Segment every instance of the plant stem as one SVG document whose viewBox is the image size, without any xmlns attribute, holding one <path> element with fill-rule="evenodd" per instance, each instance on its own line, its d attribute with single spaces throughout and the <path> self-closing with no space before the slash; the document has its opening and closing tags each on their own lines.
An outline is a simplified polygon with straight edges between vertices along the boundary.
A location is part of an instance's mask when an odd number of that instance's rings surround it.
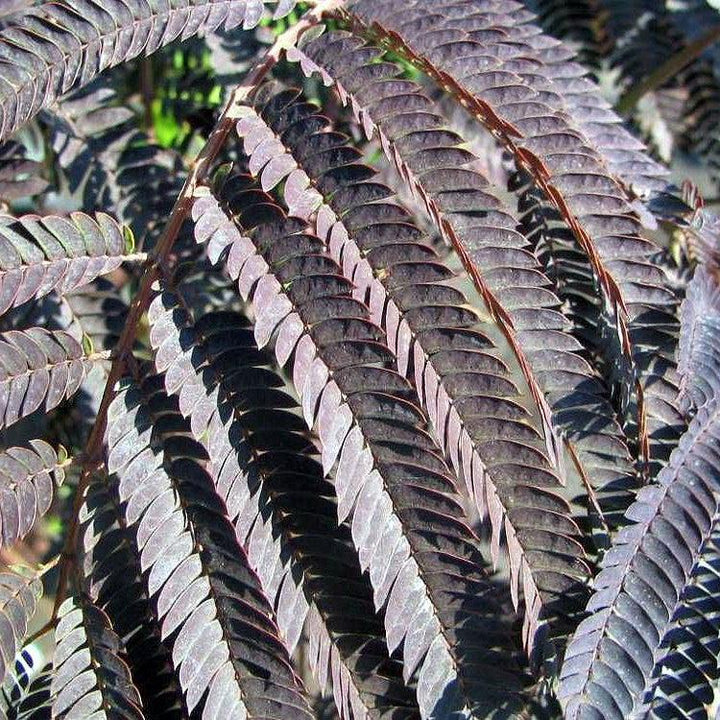
<svg viewBox="0 0 720 720">
<path fill-rule="evenodd" d="M 140 88 L 143 102 L 144 120 L 147 132 L 154 136 L 152 105 L 154 98 L 154 83 L 152 57 L 144 56 L 140 63 Z"/>
<path fill-rule="evenodd" d="M 630 113 L 645 94 L 658 88 L 695 60 L 709 47 L 720 39 L 720 26 L 716 26 L 692 43 L 688 45 L 670 58 L 652 73 L 624 93 L 616 105 L 616 110 L 619 114 L 624 116 Z"/>
</svg>

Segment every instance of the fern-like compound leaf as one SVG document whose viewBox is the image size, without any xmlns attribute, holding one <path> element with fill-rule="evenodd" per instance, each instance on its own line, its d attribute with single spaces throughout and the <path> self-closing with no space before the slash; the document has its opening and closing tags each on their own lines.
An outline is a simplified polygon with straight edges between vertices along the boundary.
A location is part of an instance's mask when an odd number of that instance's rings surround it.
<svg viewBox="0 0 720 720">
<path fill-rule="evenodd" d="M 377 133 L 387 156 L 413 185 L 437 222 L 438 231 L 456 245 L 459 255 L 515 352 L 542 417 L 538 431 L 547 433 L 548 453 L 561 476 L 578 464 L 579 471 L 612 506 L 622 505 L 622 495 L 633 483 L 633 470 L 625 441 L 604 390 L 585 360 L 576 355 L 578 344 L 568 333 L 549 282 L 526 248 L 527 244 L 515 229 L 516 222 L 473 167 L 478 159 L 462 148 L 462 138 L 444 127 L 443 119 L 414 82 L 397 79 L 397 70 L 379 62 L 380 53 L 343 33 L 329 33 L 290 53 L 309 71 L 314 67 L 339 90 L 369 134 Z M 326 151 L 328 123 L 305 102 L 282 103 L 283 93 L 266 101 L 262 114 L 278 136 L 311 172 L 313 186 L 322 189 L 331 208 L 320 213 L 323 233 L 335 233 L 334 250 L 343 253 L 341 237 L 348 234 L 359 246 L 360 254 L 346 250 L 345 272 L 358 283 L 369 283 L 369 276 L 351 264 L 366 265 L 361 256 L 366 256 L 375 274 L 394 286 L 390 265 L 396 265 L 410 280 L 414 269 L 398 247 L 410 248 L 416 242 L 400 209 L 391 206 L 371 176 L 361 186 L 351 172 L 341 179 L 339 169 L 352 163 L 358 173 L 361 169 L 357 156 L 335 136 L 333 153 Z M 333 212 L 341 216 L 354 209 L 352 220 L 331 228 Z M 389 336 L 407 339 L 406 324 L 391 328 Z M 446 417 L 441 414 L 436 420 L 431 409 L 429 418 L 437 428 L 445 428 Z M 557 456 L 564 451 L 557 436 L 567 434 L 565 462 Z M 397 352 L 402 359 L 412 354 L 412 343 Z M 366 73 L 382 66 L 381 77 L 366 79 Z M 427 288 L 428 276 L 418 273 L 416 284 Z M 252 159 L 257 155 L 249 136 L 245 146 Z M 425 263 L 439 263 L 429 249 Z M 398 318 L 379 309 L 376 317 Z M 383 243 L 372 235 L 383 229 Z M 292 212 L 286 183 L 284 196 Z M 356 231 L 347 233 L 349 224 L 358 225 Z M 385 244 L 395 240 L 395 252 Z M 427 297 L 428 306 L 438 301 Z M 336 183 L 345 191 L 336 193 Z M 401 88 L 404 101 L 396 95 Z"/>
<path fill-rule="evenodd" d="M 97 213 L 93 216 L 73 212 L 69 217 L 25 215 L 0 224 L 0 315 L 12 307 L 20 305 L 34 298 L 40 298 L 52 291 L 63 294 L 87 285 L 101 275 L 106 274 L 119 267 L 125 259 L 135 259 L 125 229 L 106 213 Z"/>
<path fill-rule="evenodd" d="M 179 291 L 159 294 L 150 307 L 151 341 L 156 348 L 156 369 L 165 372 L 166 387 L 178 395 L 180 410 L 189 417 L 193 435 L 203 443 L 212 460 L 211 475 L 266 595 L 272 600 L 280 631 L 290 649 L 294 647 L 304 626 L 310 645 L 309 661 L 321 688 L 331 679 L 336 704 L 343 718 L 370 718 L 381 712 L 400 718 L 415 718 L 418 710 L 402 680 L 400 664 L 390 659 L 384 640 L 382 621 L 374 612 L 371 587 L 359 568 L 346 524 L 337 526 L 334 490 L 324 477 L 292 398 L 282 390 L 282 379 L 267 366 L 270 359 L 258 350 L 248 323 L 241 315 L 227 312 L 210 313 L 194 320 Z M 323 569 L 331 561 L 332 575 L 326 579 Z"/>
<path fill-rule="evenodd" d="M 262 716 L 267 718 L 309 720 L 311 716 L 302 685 L 292 669 L 288 653 L 278 635 L 269 604 L 227 518 L 227 511 L 203 465 L 208 458 L 203 448 L 191 438 L 187 422 L 178 411 L 176 401 L 165 394 L 163 376 L 150 376 L 140 385 L 124 383 L 110 408 L 108 430 L 108 469 L 119 476 L 119 495 L 125 509 L 126 524 L 133 528 L 149 595 L 155 601 L 164 639 L 171 639 L 173 663 L 186 696 L 187 711 L 201 710 L 203 717 L 213 717 L 221 710 L 231 716 Z"/>
<path fill-rule="evenodd" d="M 601 571 L 594 582 L 594 593 L 587 608 L 590 615 L 581 622 L 566 651 L 558 695 L 570 720 L 593 714 L 610 720 L 632 717 L 641 710 L 654 666 L 665 653 L 660 643 L 681 604 L 682 593 L 690 581 L 692 570 L 711 534 L 717 509 L 718 456 L 714 450 L 720 430 L 718 402 L 711 401 L 700 410 L 655 483 L 644 487 L 627 513 L 628 525 L 620 530 L 604 558 Z"/>
<path fill-rule="evenodd" d="M 37 327 L 22 331 L 10 331 L 0 334 L 0 427 L 7 427 L 41 407 L 49 411 L 76 393 L 93 363 L 92 357 L 86 356 L 80 343 L 64 331 L 50 332 Z"/>
<path fill-rule="evenodd" d="M 289 102 L 292 91 L 271 95 L 261 112 L 273 126 L 276 147 L 284 141 L 311 174 L 312 194 L 321 191 L 328 201 L 318 211 L 317 230 L 346 276 L 353 279 L 356 298 L 368 298 L 373 319 L 385 329 L 400 372 L 413 381 L 441 447 L 451 458 L 458 475 L 463 473 L 470 493 L 482 514 L 490 518 L 493 538 L 492 551 L 497 562 L 502 530 L 508 535 L 512 595 L 517 605 L 521 583 L 525 589 L 526 637 L 532 645 L 542 604 L 554 604 L 560 613 L 564 591 L 577 583 L 583 572 L 582 551 L 575 539 L 578 534 L 561 493 L 561 481 L 555 476 L 530 405 L 524 405 L 514 377 L 490 337 L 494 330 L 467 307 L 467 299 L 452 284 L 452 271 L 442 263 L 428 241 L 399 206 L 391 202 L 391 195 L 340 134 L 328 132 L 325 119 L 314 113 L 310 104 Z M 262 176 L 266 170 L 252 162 L 258 154 L 253 145 L 261 118 L 254 113 L 250 129 L 241 119 L 237 130 L 243 134 L 252 169 Z M 519 451 L 534 459 L 522 483 L 517 483 L 513 471 Z M 551 580 L 543 574 L 543 554 L 552 545 L 558 565 Z M 544 522 L 543 509 L 550 511 L 554 522 Z M 287 186 L 283 193 L 289 205 Z M 551 537 L 553 525 L 558 534 Z"/>
<path fill-rule="evenodd" d="M 699 267 L 688 286 L 686 296 L 681 307 L 681 332 L 679 342 L 679 357 L 678 370 L 681 376 L 679 401 L 681 408 L 687 411 L 691 408 L 699 408 L 717 396 L 720 389 L 720 367 L 718 363 L 720 348 L 720 289 L 716 272 L 705 267 Z"/>
<path fill-rule="evenodd" d="M 56 645 L 53 662 L 53 676 L 51 685 L 52 705 L 52 718 L 96 718 L 102 720 L 117 718 L 123 720 L 143 720 L 144 716 L 140 707 L 140 696 L 132 682 L 129 669 L 122 657 L 124 650 L 122 643 L 112 627 L 109 618 L 85 594 L 77 594 L 64 601 L 59 610 L 57 627 L 55 631 Z"/>
<path fill-rule="evenodd" d="M 716 686 L 720 677 L 717 659 L 720 649 L 720 566 L 718 520 L 717 515 L 713 521 L 713 532 L 703 548 L 688 583 L 683 592 L 681 602 L 661 642 L 663 654 L 652 672 L 653 683 L 646 695 L 646 704 L 648 715 L 653 718 L 687 717 L 700 720 L 707 716 L 708 707 L 713 706 Z"/>
<path fill-rule="evenodd" d="M 493 702 L 515 706 L 522 685 L 501 624 L 489 635 L 486 619 L 493 614 L 493 599 L 474 535 L 467 526 L 454 484 L 438 449 L 425 429 L 425 422 L 409 383 L 392 369 L 393 355 L 383 341 L 384 332 L 371 321 L 366 307 L 350 295 L 351 285 L 303 221 L 289 217 L 245 175 L 235 175 L 225 186 L 222 194 L 238 225 L 230 224 L 211 195 L 197 200 L 192 211 L 198 221 L 203 218 L 201 238 L 226 245 L 221 253 L 243 296 L 251 298 L 255 309 L 255 338 L 263 346 L 277 333 L 275 354 L 283 365 L 293 356 L 292 375 L 308 425 L 317 427 L 322 448 L 322 465 L 327 474 L 337 464 L 333 477 L 338 499 L 338 518 L 341 522 L 352 515 L 352 536 L 363 569 L 369 571 L 376 606 L 384 608 L 388 649 L 403 647 L 405 679 L 419 669 L 418 701 L 423 715 L 460 711 L 480 714 Z M 429 525 L 442 529 L 442 547 L 428 545 L 425 533 Z M 472 604 L 462 609 L 447 604 L 447 593 L 463 595 Z M 457 636 L 448 629 L 462 618 L 463 636 Z M 483 668 L 480 686 L 466 673 Z"/>
<path fill-rule="evenodd" d="M 677 382 L 673 350 L 677 335 L 676 302 L 661 269 L 650 262 L 655 246 L 642 235 L 641 224 L 620 181 L 606 171 L 603 159 L 581 130 L 556 109 L 564 96 L 552 84 L 538 83 L 536 68 L 544 69 L 545 64 L 515 55 L 514 42 L 505 44 L 507 34 L 518 39 L 520 49 L 525 44 L 514 28 L 528 18 L 493 13 L 493 4 L 470 2 L 442 6 L 431 16 L 419 4 L 414 12 L 404 3 L 359 1 L 352 6 L 366 24 L 363 31 L 391 43 L 471 110 L 478 120 L 494 133 L 533 178 L 572 229 L 593 271 L 609 310 L 606 316 L 607 352 L 613 357 L 614 381 L 624 394 L 643 459 L 664 462 L 683 429 L 683 420 L 676 408 Z M 492 30 L 500 19 L 504 30 L 498 35 Z M 505 82 L 497 86 L 497 73 L 504 74 Z M 478 65 L 477 56 L 488 57 L 488 62 Z M 542 34 L 535 37 L 542 47 Z"/>
<path fill-rule="evenodd" d="M 184 40 L 201 32 L 211 31 L 222 25 L 226 28 L 252 28 L 261 20 L 264 9 L 263 0 L 248 0 L 241 2 L 234 0 L 193 0 L 177 6 L 167 3 L 158 5 L 148 0 L 137 0 L 128 4 L 120 0 L 108 0 L 101 4 L 88 0 L 74 0 L 72 4 L 48 2 L 25 13 L 0 31 L 0 140 L 5 138 L 43 108 L 71 89 L 85 85 L 105 69 L 127 61 L 143 53 L 149 54 L 177 39 Z M 289 12 L 294 3 L 282 1 L 279 13 Z"/>
<path fill-rule="evenodd" d="M 83 557 L 84 584 L 87 592 L 99 609 L 106 613 L 124 645 L 133 681 L 142 700 L 142 706 L 147 716 L 161 720 L 187 720 L 188 715 L 178 677 L 172 662 L 171 646 L 161 638 L 161 628 L 156 609 L 148 595 L 142 573 L 141 557 L 133 531 L 127 526 L 124 513 L 119 500 L 117 485 L 104 475 L 98 475 L 90 482 L 79 517 L 81 525 L 80 547 Z"/>
<path fill-rule="evenodd" d="M 41 439 L 30 440 L 27 446 L 9 448 L 0 454 L 0 546 L 9 546 L 26 536 L 37 520 L 48 511 L 52 502 L 55 487 L 63 483 L 65 458 L 59 457 L 53 448 Z"/>
</svg>

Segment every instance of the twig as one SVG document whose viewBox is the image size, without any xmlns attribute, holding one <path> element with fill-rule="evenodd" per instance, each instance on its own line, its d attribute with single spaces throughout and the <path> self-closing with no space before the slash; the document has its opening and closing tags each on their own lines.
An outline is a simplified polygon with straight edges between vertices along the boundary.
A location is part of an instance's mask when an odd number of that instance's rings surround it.
<svg viewBox="0 0 720 720">
<path fill-rule="evenodd" d="M 658 88 L 696 59 L 709 47 L 720 39 L 720 25 L 713 28 L 704 35 L 675 54 L 648 76 L 625 92 L 621 97 L 616 106 L 616 111 L 621 115 L 626 115 L 631 112 L 644 95 Z"/>
<path fill-rule="evenodd" d="M 154 83 L 152 59 L 150 56 L 144 56 L 141 61 L 140 66 L 140 78 L 141 94 L 143 103 L 144 119 L 146 130 L 151 133 L 154 133 L 153 122 L 152 106 L 154 98 Z"/>
<path fill-rule="evenodd" d="M 23 645 L 26 646 L 30 645 L 41 637 L 53 630 L 57 623 L 57 619 L 54 613 L 53 616 L 39 629 L 34 633 L 23 640 Z"/>
</svg>

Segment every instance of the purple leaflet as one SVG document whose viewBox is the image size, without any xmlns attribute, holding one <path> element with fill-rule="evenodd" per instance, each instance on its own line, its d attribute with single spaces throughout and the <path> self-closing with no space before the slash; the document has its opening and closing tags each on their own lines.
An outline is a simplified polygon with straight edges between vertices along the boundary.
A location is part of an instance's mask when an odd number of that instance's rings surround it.
<svg viewBox="0 0 720 720">
<path fill-rule="evenodd" d="M 318 208 L 322 201 L 321 195 L 311 184 L 310 179 L 284 147 L 282 142 L 257 114 L 252 107 L 243 106 L 238 112 L 237 132 L 244 145 L 244 149 L 249 158 L 249 170 L 253 176 L 260 175 L 262 189 L 267 191 L 273 188 L 282 180 L 286 180 L 284 188 L 284 197 L 291 215 L 306 219 Z"/>
<path fill-rule="evenodd" d="M 273 408 L 273 400 L 287 406 L 288 396 L 268 393 L 267 385 L 280 386 L 283 382 L 264 366 L 268 359 L 256 350 L 251 330 L 239 316 L 222 312 L 193 321 L 179 296 L 165 291 L 150 307 L 151 340 L 164 359 L 159 369 L 167 369 L 166 386 L 175 366 L 187 367 L 189 379 L 179 390 L 180 405 L 190 416 L 194 435 L 203 441 L 213 460 L 213 476 L 217 490 L 227 504 L 229 515 L 269 598 L 273 600 L 280 630 L 293 647 L 309 610 L 305 629 L 316 652 L 326 658 L 311 660 L 321 687 L 325 687 L 327 672 L 322 663 L 329 663 L 337 705 L 344 714 L 352 707 L 356 718 L 367 717 L 383 692 L 393 696 L 392 706 L 413 718 L 414 701 L 402 681 L 400 664 L 388 658 L 380 617 L 365 625 L 363 646 L 349 653 L 345 642 L 348 608 L 345 592 L 352 592 L 352 605 L 364 605 L 375 619 L 371 589 L 350 549 L 350 536 L 347 526 L 336 527 L 336 509 L 331 485 L 324 480 L 321 466 L 305 453 L 290 453 L 291 448 L 312 447 L 287 411 Z M 286 361 L 305 326 L 294 313 L 277 330 L 276 354 Z M 345 578 L 344 588 L 315 574 L 314 569 L 329 552 L 335 559 L 337 573 L 341 567 Z M 303 495 L 313 493 L 314 516 L 294 506 L 299 482 Z M 190 328 L 197 337 L 191 351 L 183 352 L 173 337 Z M 206 405 L 234 408 L 231 419 L 225 421 L 213 410 L 210 421 L 202 408 Z M 383 680 L 372 674 L 371 667 L 383 667 Z M 306 569 L 314 573 L 310 582 L 303 581 Z M 270 436 L 262 423 L 269 421 L 273 428 Z M 266 421 L 261 411 L 274 410 Z M 198 383 L 205 386 L 206 392 L 194 390 Z M 237 243 L 244 237 L 235 228 Z M 177 326 L 175 335 L 169 329 L 169 323 Z M 174 347 L 175 358 L 164 349 Z M 205 224 L 195 234 L 199 241 Z"/>
</svg>

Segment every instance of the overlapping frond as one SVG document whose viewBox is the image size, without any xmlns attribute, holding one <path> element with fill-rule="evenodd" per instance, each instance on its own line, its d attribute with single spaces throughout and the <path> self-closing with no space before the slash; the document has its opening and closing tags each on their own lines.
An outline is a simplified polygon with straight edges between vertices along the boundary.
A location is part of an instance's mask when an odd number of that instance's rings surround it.
<svg viewBox="0 0 720 720">
<path fill-rule="evenodd" d="M 541 49 L 557 46 L 528 23 L 525 11 L 505 12 L 495 3 L 460 3 L 439 5 L 434 14 L 393 1 L 365 3 L 361 1 L 352 5 L 353 12 L 359 13 L 370 32 L 402 52 L 464 104 L 511 151 L 515 159 L 527 170 L 573 231 L 592 269 L 606 305 L 604 330 L 607 350 L 618 366 L 613 378 L 625 396 L 644 459 L 665 460 L 682 430 L 682 420 L 674 405 L 677 392 L 673 353 L 677 330 L 675 298 L 667 286 L 661 269 L 649 262 L 655 246 L 641 235 L 641 225 L 622 185 L 605 168 L 606 158 L 598 152 L 599 138 L 610 148 L 612 132 L 602 122 L 591 124 L 596 133 L 573 123 L 560 109 L 570 92 L 554 84 L 565 68 L 562 50 L 557 61 L 543 62 Z M 626 145 L 619 150 L 620 164 L 628 163 L 633 183 L 637 184 L 636 161 L 625 158 L 625 146 L 632 155 L 638 148 Z M 582 91 L 583 101 L 591 102 L 596 95 Z M 601 103 L 592 106 L 602 118 Z"/>
<path fill-rule="evenodd" d="M 4 680 L 8 671 L 12 667 L 18 652 L 22 646 L 22 642 L 27 632 L 29 619 L 35 614 L 38 601 L 42 595 L 43 589 L 42 582 L 36 573 L 21 574 L 4 570 L 0 575 L 0 626 L 2 630 L 0 636 L 0 681 Z"/>
<path fill-rule="evenodd" d="M 338 525 L 333 486 L 323 479 L 322 467 L 314 457 L 314 446 L 305 433 L 293 399 L 282 388 L 283 380 L 268 366 L 270 358 L 258 350 L 248 323 L 240 314 L 220 311 L 194 318 L 178 289 L 175 294 L 165 290 L 150 307 L 151 342 L 156 347 L 156 368 L 165 374 L 166 389 L 178 395 L 180 410 L 189 418 L 193 435 L 202 442 L 212 459 L 211 475 L 266 595 L 271 599 L 280 630 L 290 650 L 295 647 L 303 627 L 309 643 L 309 660 L 321 689 L 331 676 L 335 701 L 344 718 L 414 718 L 418 711 L 409 689 L 402 684 L 401 665 L 388 657 L 381 618 L 374 613 L 371 585 L 361 572 L 346 524 Z"/>
<path fill-rule="evenodd" d="M 52 718 L 97 718 L 101 720 L 119 719 L 126 720 L 143 720 L 144 716 L 140 707 L 140 696 L 132 682 L 129 669 L 122 657 L 124 650 L 122 643 L 112 627 L 109 618 L 85 594 L 78 594 L 65 600 L 60 609 L 55 633 L 56 647 L 53 659 L 53 676 L 51 684 L 52 708 Z"/>
<path fill-rule="evenodd" d="M 680 606 L 682 595 L 701 552 L 712 531 L 718 503 L 718 456 L 715 450 L 720 432 L 720 409 L 714 399 L 698 412 L 671 458 L 654 483 L 643 488 L 626 514 L 630 524 L 620 530 L 612 548 L 606 553 L 601 571 L 594 582 L 594 593 L 587 607 L 590 616 L 581 622 L 566 652 L 558 693 L 568 718 L 581 718 L 593 714 L 607 719 L 631 717 L 643 707 L 645 695 L 651 685 L 653 668 L 666 651 L 659 645 Z"/>
<path fill-rule="evenodd" d="M 227 518 L 227 511 L 203 465 L 207 458 L 204 449 L 190 437 L 188 425 L 178 412 L 176 402 L 165 394 L 163 376 L 150 376 L 140 385 L 124 383 L 110 407 L 108 433 L 108 469 L 119 477 L 119 496 L 125 510 L 126 522 L 134 531 L 149 596 L 155 600 L 163 637 L 172 639 L 172 656 L 190 713 L 201 708 L 203 718 L 215 717 L 220 710 L 230 716 L 277 718 L 312 718 L 299 681 L 272 619 L 272 611 Z"/>
<path fill-rule="evenodd" d="M 649 716 L 656 719 L 679 717 L 701 720 L 706 717 L 715 700 L 715 694 L 719 676 L 717 657 L 720 653 L 720 566 L 718 520 L 717 515 L 713 520 L 713 531 L 708 540 L 704 545 L 688 583 L 683 592 L 682 601 L 661 643 L 664 654 L 653 670 L 653 684 L 648 693 L 646 704 Z"/>
<path fill-rule="evenodd" d="M 350 4 L 351 12 L 367 22 L 376 23 L 394 32 L 409 32 L 414 41 L 422 35 L 428 35 L 417 48 L 440 70 L 445 81 L 465 86 L 465 78 L 474 77 L 467 89 L 476 101 L 468 103 L 471 109 L 486 111 L 492 121 L 501 120 L 499 130 L 508 131 L 521 142 L 527 132 L 522 121 L 533 116 L 536 121 L 547 115 L 545 132 L 580 134 L 590 150 L 589 157 L 595 156 L 622 182 L 641 195 L 664 189 L 668 171 L 645 154 L 643 144 L 628 131 L 606 101 L 598 94 L 596 85 L 587 77 L 587 71 L 574 60 L 575 51 L 543 33 L 535 23 L 535 17 L 519 3 L 500 0 L 470 0 L 437 4 L 430 15 L 422 16 L 422 2 L 404 9 L 394 0 L 376 3 L 359 0 Z M 492 107 L 515 106 L 505 119 L 505 110 L 497 114 Z M 559 114 L 568 111 L 564 118 Z"/>
<path fill-rule="evenodd" d="M 544 199 L 543 195 L 524 172 L 517 172 L 509 180 L 508 189 L 516 194 L 521 232 L 528 238 L 533 252 L 546 272 L 558 297 L 563 302 L 563 315 L 569 320 L 571 333 L 581 342 L 583 355 L 596 363 L 602 361 L 600 342 L 602 319 L 602 309 L 596 291 L 596 283 L 591 269 L 571 230 L 566 225 L 557 211 Z"/>
<path fill-rule="evenodd" d="M 82 528 L 78 550 L 83 556 L 84 587 L 99 609 L 106 613 L 124 646 L 133 681 L 142 700 L 142 706 L 148 717 L 166 720 L 187 720 L 188 716 L 183 699 L 183 693 L 172 661 L 171 646 L 161 638 L 161 628 L 156 609 L 147 592 L 140 555 L 135 536 L 127 525 L 117 492 L 117 487 L 108 476 L 99 475 L 90 483 L 78 518 Z"/>
<path fill-rule="evenodd" d="M 177 6 L 170 4 L 158 5 L 147 0 L 139 0 L 128 5 L 121 0 L 106 0 L 101 4 L 88 0 L 74 0 L 72 4 L 50 2 L 27 11 L 0 32 L 0 138 L 5 138 L 44 107 L 72 88 L 83 86 L 103 70 L 129 60 L 143 53 L 148 54 L 177 39 L 184 40 L 198 33 L 211 31 L 222 25 L 226 28 L 252 28 L 261 20 L 265 7 L 263 0 L 209 0 L 193 0 Z M 269 3 L 279 15 L 289 12 L 295 4 L 294 0 L 280 0 L 279 4 Z"/>
<path fill-rule="evenodd" d="M 87 285 L 98 277 L 116 269 L 126 260 L 137 260 L 130 232 L 106 213 L 97 213 L 93 216 L 77 212 L 66 217 L 25 215 L 15 218 L 7 218 L 0 225 L 0 315 L 10 308 L 21 305 L 34 298 L 39 298 L 53 291 L 63 294 Z"/>
<path fill-rule="evenodd" d="M 315 0 L 13 0 L 0 6 L 0 232 L 0 553 L 8 570 L 0 575 L 0 718 L 313 720 L 402 720 L 507 717 L 612 720 L 709 716 L 720 705 L 720 530 L 719 220 L 712 212 L 717 166 L 720 54 L 707 46 L 720 32 L 690 25 L 711 17 L 701 0 Z M 677 188 L 637 137 L 645 133 L 676 179 L 698 152 L 703 173 Z M 58 534 L 64 543 L 56 562 L 40 562 Z M 55 602 L 37 603 L 44 581 L 53 584 Z M 573 54 L 576 46 L 602 82 L 596 84 Z M 607 100 L 615 96 L 621 114 L 641 123 L 627 128 Z"/>
<path fill-rule="evenodd" d="M 325 473 L 337 465 L 333 478 L 338 498 L 338 520 L 352 516 L 351 532 L 363 569 L 369 571 L 377 607 L 384 607 L 386 635 L 390 651 L 402 645 L 406 679 L 418 669 L 418 701 L 423 715 L 464 711 L 479 713 L 493 703 L 514 704 L 512 695 L 522 690 L 502 623 L 489 620 L 498 610 L 474 536 L 465 523 L 455 488 L 437 447 L 425 431 L 424 418 L 409 383 L 393 370 L 393 355 L 384 343 L 384 333 L 370 321 L 368 309 L 351 295 L 351 286 L 318 238 L 308 233 L 306 223 L 288 216 L 246 176 L 236 175 L 223 187 L 223 195 L 237 225 L 230 224 L 212 196 L 197 199 L 193 210 L 202 239 L 221 251 L 230 274 L 238 279 L 239 291 L 254 302 L 256 340 L 261 347 L 276 335 L 275 353 L 282 365 L 292 357 L 292 375 L 308 425 L 318 427 Z M 427 542 L 430 526 L 443 537 L 440 546 Z M 448 594 L 464 599 L 459 607 L 447 603 Z M 462 623 L 462 636 L 451 629 Z"/>
<path fill-rule="evenodd" d="M 93 357 L 85 354 L 82 345 L 66 332 L 50 332 L 37 327 L 23 331 L 10 331 L 0 334 L 0 427 L 7 427 L 40 408 L 50 411 L 63 401 L 76 393 L 93 363 Z"/>
<path fill-rule="evenodd" d="M 588 364 L 576 353 L 580 346 L 567 332 L 567 324 L 560 312 L 560 303 L 539 263 L 533 259 L 527 242 L 515 229 L 517 222 L 494 195 L 485 178 L 474 169 L 478 159 L 464 148 L 464 139 L 448 129 L 437 109 L 415 83 L 397 78 L 398 70 L 387 63 L 379 65 L 380 53 L 342 33 L 324 35 L 289 55 L 299 60 L 306 71 L 320 70 L 326 82 L 333 82 L 344 100 L 349 100 L 369 136 L 377 132 L 386 154 L 425 202 L 439 229 L 456 248 L 465 266 L 508 339 L 541 412 L 542 428 L 550 445 L 548 455 L 560 473 L 577 471 L 598 489 L 607 486 L 615 504 L 623 505 L 622 495 L 633 482 L 629 455 L 606 392 Z M 315 181 L 348 160 L 341 155 L 339 143 L 334 155 L 324 151 L 322 119 L 314 115 L 302 121 L 294 119 L 302 104 L 279 109 L 269 102 L 265 117 L 306 162 Z M 351 192 L 334 203 L 338 215 L 346 211 Z M 385 206 L 376 208 L 377 221 L 388 227 Z M 364 217 L 362 235 L 368 235 L 372 222 Z M 570 436 L 564 449 L 558 436 Z M 384 275 L 388 268 L 376 267 L 375 272 Z M 378 77 L 372 75 L 377 67 L 384 68 Z M 293 119 L 292 131 L 283 131 Z M 352 184 L 349 176 L 342 186 Z M 364 214 L 372 213 L 372 205 Z"/>
<path fill-rule="evenodd" d="M 9 546 L 26 536 L 38 518 L 47 512 L 52 502 L 55 486 L 59 486 L 64 480 L 64 466 L 67 460 L 66 451 L 61 447 L 59 456 L 52 447 L 42 440 L 36 439 L 30 441 L 26 447 L 11 447 L 0 454 L 0 546 Z"/>
<path fill-rule="evenodd" d="M 540 433 L 507 365 L 487 335 L 489 328 L 469 309 L 462 293 L 450 284 L 452 275 L 404 210 L 392 202 L 389 190 L 381 185 L 342 135 L 327 131 L 326 122 L 309 104 L 287 102 L 294 93 L 282 91 L 265 102 L 263 114 L 312 175 L 311 196 L 322 192 L 331 204 L 321 206 L 316 227 L 348 278 L 353 278 L 356 297 L 368 298 L 373 319 L 385 327 L 401 373 L 414 381 L 442 449 L 450 456 L 458 474 L 463 473 L 470 493 L 482 514 L 490 517 L 493 534 L 493 552 L 496 562 L 503 529 L 509 540 L 512 596 L 517 605 L 521 584 L 525 591 L 527 643 L 532 644 L 542 603 L 557 604 L 558 612 L 568 599 L 561 596 L 583 576 L 582 550 L 573 537 L 578 535 L 545 452 Z M 252 163 L 258 152 L 254 146 L 259 118 L 256 114 L 245 142 L 253 169 L 265 177 L 264 165 Z M 520 483 L 514 476 L 518 452 L 533 459 Z M 557 565 L 551 579 L 543 573 L 544 556 L 551 546 Z M 244 134 L 249 127 L 241 120 L 237 129 Z M 283 144 L 274 137 L 275 147 Z"/>
</svg>

